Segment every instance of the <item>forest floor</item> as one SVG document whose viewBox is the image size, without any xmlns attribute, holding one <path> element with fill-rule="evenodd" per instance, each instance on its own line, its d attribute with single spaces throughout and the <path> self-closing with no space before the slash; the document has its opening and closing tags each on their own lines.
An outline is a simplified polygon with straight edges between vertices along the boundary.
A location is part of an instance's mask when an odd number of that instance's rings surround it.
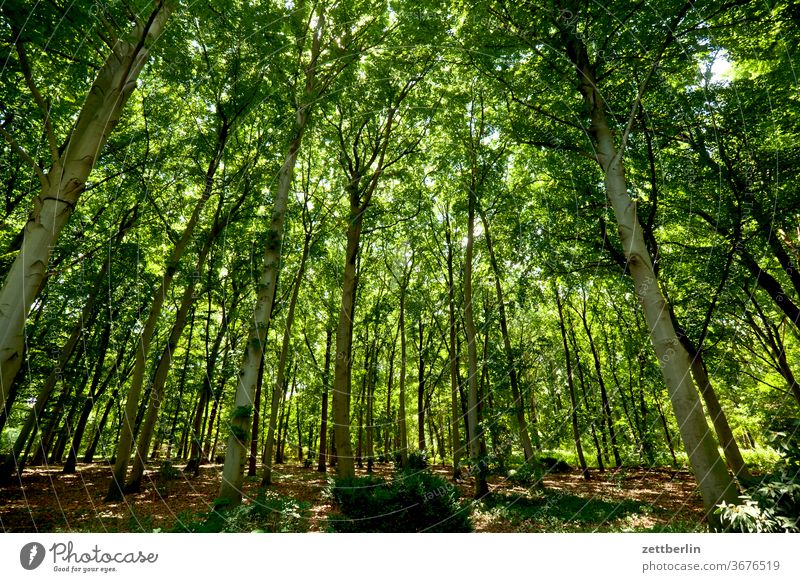
<svg viewBox="0 0 800 582">
<path fill-rule="evenodd" d="M 578 471 L 550 475 L 544 478 L 545 490 L 530 490 L 495 476 L 489 478 L 490 494 L 472 506 L 472 523 L 477 532 L 702 531 L 702 503 L 690 472 L 663 468 L 624 468 L 603 473 L 592 471 L 592 480 L 584 481 Z M 219 491 L 221 465 L 204 465 L 196 478 L 178 472 L 166 481 L 158 470 L 147 472 L 140 493 L 127 495 L 123 502 L 106 504 L 103 500 L 110 480 L 110 469 L 106 464 L 80 464 L 75 474 L 65 475 L 57 468 L 36 467 L 26 470 L 21 482 L 0 486 L 0 530 L 7 532 L 132 532 L 169 531 L 181 528 L 181 524 L 199 520 Z M 329 476 L 311 469 L 285 463 L 274 468 L 274 492 L 305 502 L 308 512 L 305 527 L 310 531 L 329 531 L 327 517 L 337 511 L 328 492 Z M 256 496 L 260 478 L 245 478 L 244 496 Z M 375 475 L 390 478 L 393 471 L 391 465 L 377 465 Z M 470 482 L 458 483 L 462 500 L 470 500 Z M 446 478 L 450 476 L 447 467 L 435 466 L 431 470 Z"/>
</svg>

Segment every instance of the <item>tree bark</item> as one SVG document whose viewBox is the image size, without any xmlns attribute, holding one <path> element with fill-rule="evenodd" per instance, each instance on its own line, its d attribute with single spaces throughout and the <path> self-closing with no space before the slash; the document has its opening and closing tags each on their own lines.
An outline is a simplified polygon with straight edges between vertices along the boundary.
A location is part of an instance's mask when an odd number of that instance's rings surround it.
<svg viewBox="0 0 800 582">
<path fill-rule="evenodd" d="M 503 343 L 506 358 L 515 414 L 517 423 L 518 431 L 526 462 L 531 463 L 536 461 L 532 444 L 530 439 L 519 382 L 519 378 L 516 361 L 511 343 L 505 306 L 505 299 L 502 284 L 501 275 L 495 253 L 488 221 L 484 212 L 480 211 L 491 266 L 494 274 Z"/>
<path fill-rule="evenodd" d="M 326 472 L 327 445 L 327 434 L 328 428 L 327 424 L 328 416 L 328 396 L 330 380 L 331 346 L 332 346 L 333 330 L 329 327 L 326 331 L 326 345 L 324 369 L 322 380 L 323 384 L 321 419 L 319 438 L 319 453 L 318 458 L 317 471 L 322 472 Z"/>
<path fill-rule="evenodd" d="M 486 466 L 481 454 L 481 443 L 483 439 L 483 433 L 478 424 L 479 407 L 478 388 L 478 370 L 477 335 L 473 312 L 473 294 L 472 283 L 475 221 L 475 202 L 474 181 L 469 189 L 467 243 L 465 255 L 464 278 L 464 323 L 468 352 L 468 369 L 469 373 L 468 382 L 468 406 L 467 410 L 468 424 L 468 436 L 471 466 L 474 479 L 473 498 L 480 499 L 488 493 L 488 486 L 486 480 Z"/>
<path fill-rule="evenodd" d="M 337 455 L 337 477 L 342 478 L 352 478 L 355 474 L 355 469 L 350 436 L 350 393 L 352 365 L 352 337 L 357 285 L 356 263 L 360 244 L 364 212 L 360 202 L 360 195 L 357 185 L 349 188 L 350 212 L 346 237 L 346 256 L 344 273 L 342 283 L 342 296 L 336 338 L 336 359 L 334 369 L 333 418 Z"/>
<path fill-rule="evenodd" d="M 449 213 L 445 213 L 446 226 L 445 233 L 447 252 L 448 302 L 449 332 L 448 354 L 450 363 L 450 385 L 451 439 L 452 455 L 453 459 L 452 478 L 458 481 L 461 477 L 460 463 L 463 452 L 463 447 L 460 436 L 460 419 L 463 417 L 459 403 L 459 358 L 457 344 L 457 331 L 453 262 L 453 249 L 451 237 L 451 229 Z"/>
<path fill-rule="evenodd" d="M 127 101 L 136 85 L 137 78 L 147 62 L 150 49 L 163 30 L 172 8 L 170 1 L 158 0 L 153 2 L 152 10 L 147 19 L 139 22 L 128 39 L 120 39 L 98 72 L 69 136 L 60 149 L 55 148 L 55 137 L 50 129 L 52 163 L 46 174 L 38 165 L 34 169 L 41 180 L 41 191 L 34 201 L 33 210 L 25 226 L 21 248 L 8 273 L 0 293 L 0 409 L 4 408 L 10 386 L 22 362 L 25 321 L 46 277 L 50 255 L 65 225 L 75 210 L 97 157 L 120 118 Z"/>
<path fill-rule="evenodd" d="M 692 382 L 690 358 L 678 339 L 669 316 L 667 305 L 654 272 L 652 262 L 645 244 L 635 205 L 628 192 L 621 152 L 616 150 L 612 131 L 607 121 L 603 97 L 597 85 L 594 68 L 589 64 L 586 46 L 570 32 L 563 30 L 562 35 L 570 58 L 575 66 L 581 93 L 591 118 L 590 132 L 596 144 L 597 160 L 603 171 L 606 194 L 615 214 L 622 246 L 637 295 L 643 309 L 652 341 L 670 397 L 687 453 L 703 499 L 707 517 L 712 529 L 718 529 L 721 523 L 713 511 L 720 502 L 736 503 L 739 499 L 737 489 L 719 454 L 703 413 L 698 394 Z"/>
<path fill-rule="evenodd" d="M 419 338 L 418 361 L 418 378 L 417 401 L 418 439 L 418 449 L 423 452 L 426 448 L 425 433 L 424 427 L 425 423 L 425 370 L 423 350 L 424 348 L 424 327 L 421 315 L 419 321 Z"/>
<path fill-rule="evenodd" d="M 257 472 L 257 462 L 259 439 L 259 431 L 262 403 L 262 396 L 265 358 L 262 358 L 257 379 L 254 404 L 253 409 L 253 417 L 250 450 L 248 466 L 248 477 L 256 476 Z"/>
<path fill-rule="evenodd" d="M 257 299 L 242 365 L 239 373 L 234 405 L 235 413 L 231 423 L 231 432 L 228 437 L 226 453 L 217 507 L 234 507 L 240 504 L 245 460 L 250 438 L 251 415 L 243 413 L 248 407 L 252 408 L 259 366 L 262 358 L 274 300 L 280 263 L 285 219 L 288 205 L 288 199 L 296 162 L 317 92 L 316 73 L 317 61 L 320 54 L 320 38 L 325 18 L 319 17 L 313 37 L 310 61 L 305 71 L 306 82 L 301 102 L 297 103 L 290 143 L 282 166 L 279 172 L 276 192 L 261 272 L 257 286 Z"/>
<path fill-rule="evenodd" d="M 262 468 L 262 476 L 261 487 L 271 486 L 272 460 L 272 450 L 274 445 L 275 429 L 278 411 L 278 405 L 285 383 L 284 379 L 287 360 L 289 353 L 292 328 L 296 306 L 306 267 L 312 238 L 308 232 L 305 236 L 302 253 L 298 270 L 293 282 L 291 296 L 288 309 L 276 374 L 276 378 L 271 395 L 270 415 L 267 436 L 265 462 Z"/>
<path fill-rule="evenodd" d="M 399 382 L 398 424 L 400 457 L 402 467 L 406 467 L 408 460 L 408 447 L 406 418 L 406 365 L 407 359 L 406 336 L 405 313 L 405 299 L 408 282 L 407 278 L 404 277 L 400 290 L 399 321 L 401 349 L 401 356 Z M 408 275 L 410 278 L 410 269 Z"/>
<path fill-rule="evenodd" d="M 584 480 L 590 480 L 590 473 L 584 456 L 581 442 L 579 425 L 578 420 L 578 411 L 574 383 L 572 366 L 567 338 L 563 313 L 560 297 L 557 287 L 554 285 L 556 301 L 559 318 L 559 323 L 565 355 L 568 389 L 570 394 L 571 412 L 571 420 L 573 437 L 579 462 Z"/>
</svg>

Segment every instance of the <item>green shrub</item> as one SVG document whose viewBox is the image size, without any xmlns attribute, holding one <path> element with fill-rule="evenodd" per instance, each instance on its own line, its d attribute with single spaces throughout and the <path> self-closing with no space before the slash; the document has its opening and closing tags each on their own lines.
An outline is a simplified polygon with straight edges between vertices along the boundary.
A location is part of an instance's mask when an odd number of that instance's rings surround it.
<svg viewBox="0 0 800 582">
<path fill-rule="evenodd" d="M 161 462 L 158 472 L 158 479 L 165 482 L 177 479 L 177 478 L 181 477 L 181 472 L 169 460 L 165 460 Z"/>
<path fill-rule="evenodd" d="M 507 480 L 512 483 L 525 486 L 531 486 L 537 484 L 542 477 L 542 471 L 540 467 L 535 466 L 532 464 L 524 464 L 516 469 L 509 470 L 507 477 Z"/>
<path fill-rule="evenodd" d="M 198 515 L 199 519 L 185 521 L 181 521 L 175 526 L 174 531 L 192 533 L 283 533 L 306 532 L 309 527 L 309 504 L 274 492 L 262 490 L 256 499 L 250 503 L 241 505 L 229 510 L 222 509 Z"/>
<path fill-rule="evenodd" d="M 425 469 L 429 466 L 427 450 L 423 449 L 418 451 L 413 452 L 408 455 L 407 464 L 404 468 L 410 471 L 420 471 Z"/>
<path fill-rule="evenodd" d="M 741 504 L 721 504 L 716 511 L 725 526 L 732 530 L 752 533 L 769 532 L 800 532 L 800 419 L 792 419 L 774 427 L 771 432 L 770 443 L 781 457 L 772 473 L 753 479 L 749 482 L 743 483 L 744 491 Z"/>
<path fill-rule="evenodd" d="M 472 530 L 469 520 L 468 510 L 459 503 L 457 490 L 445 480 L 424 470 L 413 472 L 409 470 L 396 474 L 394 479 L 388 482 L 375 477 L 366 477 L 336 480 L 331 492 L 341 511 L 342 516 L 332 516 L 329 520 L 331 530 L 339 532 L 467 532 Z"/>
</svg>

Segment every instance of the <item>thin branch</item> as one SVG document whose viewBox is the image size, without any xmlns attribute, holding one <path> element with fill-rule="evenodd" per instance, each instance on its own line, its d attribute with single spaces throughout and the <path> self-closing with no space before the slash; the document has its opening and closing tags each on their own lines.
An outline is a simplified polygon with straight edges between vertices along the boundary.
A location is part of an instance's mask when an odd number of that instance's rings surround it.
<svg viewBox="0 0 800 582">
<path fill-rule="evenodd" d="M 25 150 L 4 127 L 0 126 L 0 132 L 8 143 L 16 152 L 36 173 L 40 181 L 43 188 L 47 188 L 49 184 L 48 180 L 42 169 Z"/>
<path fill-rule="evenodd" d="M 669 24 L 667 34 L 645 78 L 639 88 L 636 98 L 633 103 L 626 127 L 621 138 L 620 146 L 609 166 L 613 166 L 621 157 L 626 147 L 629 136 L 636 118 L 643 95 L 647 88 L 652 77 L 659 66 L 664 53 L 675 38 L 675 30 L 682 21 L 688 12 L 694 5 L 694 0 L 688 0 Z"/>
<path fill-rule="evenodd" d="M 28 87 L 43 116 L 45 132 L 53 163 L 57 162 L 59 158 L 58 148 L 50 119 L 50 112 L 46 102 L 36 85 L 33 78 L 32 71 L 25 48 L 24 43 L 21 39 L 21 34 L 15 30 L 14 33 L 16 38 L 15 44 L 22 72 Z"/>
</svg>

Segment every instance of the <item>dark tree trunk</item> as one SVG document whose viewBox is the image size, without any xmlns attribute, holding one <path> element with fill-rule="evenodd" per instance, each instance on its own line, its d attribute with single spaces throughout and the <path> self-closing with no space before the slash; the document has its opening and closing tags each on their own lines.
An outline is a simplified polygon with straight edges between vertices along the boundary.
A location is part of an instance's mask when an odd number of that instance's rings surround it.
<svg viewBox="0 0 800 582">
<path fill-rule="evenodd" d="M 328 417 L 328 397 L 330 381 L 331 348 L 332 344 L 333 330 L 329 327 L 326 331 L 326 345 L 324 369 L 322 381 L 323 381 L 321 420 L 319 439 L 319 453 L 318 458 L 317 471 L 322 472 L 326 472 Z"/>
<path fill-rule="evenodd" d="M 573 438 L 583 477 L 586 481 L 590 479 L 589 469 L 584 456 L 581 442 L 578 418 L 578 408 L 574 384 L 572 365 L 566 332 L 562 306 L 558 290 L 554 285 L 557 307 L 559 318 L 559 325 L 564 349 L 566 365 L 567 378 L 571 407 L 571 419 Z"/>
</svg>

